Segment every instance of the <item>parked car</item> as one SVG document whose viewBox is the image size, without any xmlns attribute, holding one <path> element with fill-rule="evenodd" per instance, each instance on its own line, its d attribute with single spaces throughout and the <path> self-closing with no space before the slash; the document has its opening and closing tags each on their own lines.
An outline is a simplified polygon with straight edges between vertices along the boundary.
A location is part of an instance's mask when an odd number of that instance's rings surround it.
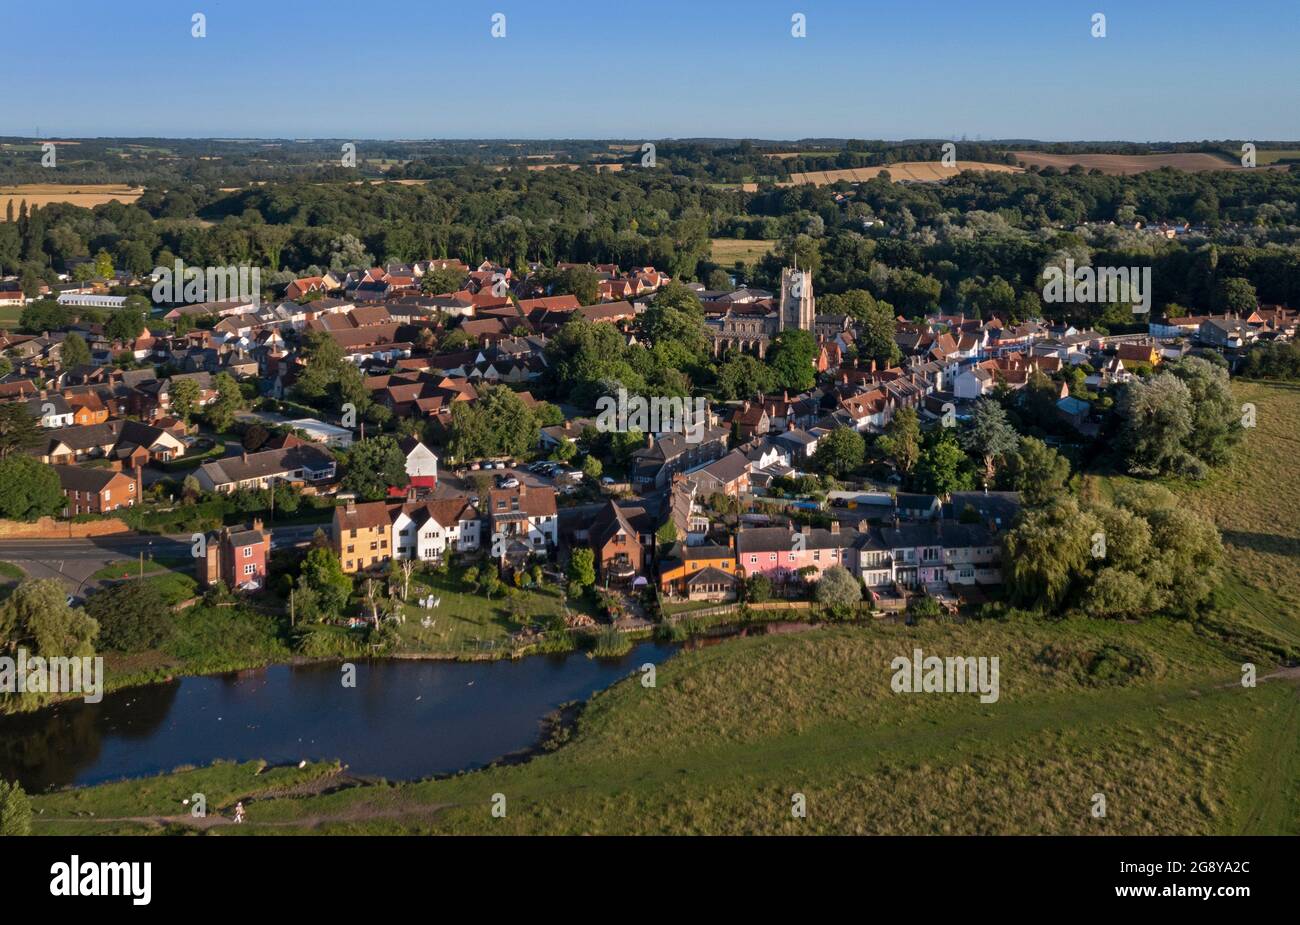
<svg viewBox="0 0 1300 925">
<path fill-rule="evenodd" d="M 509 489 L 519 487 L 520 483 L 519 479 L 512 477 L 498 479 L 498 488 Z"/>
</svg>

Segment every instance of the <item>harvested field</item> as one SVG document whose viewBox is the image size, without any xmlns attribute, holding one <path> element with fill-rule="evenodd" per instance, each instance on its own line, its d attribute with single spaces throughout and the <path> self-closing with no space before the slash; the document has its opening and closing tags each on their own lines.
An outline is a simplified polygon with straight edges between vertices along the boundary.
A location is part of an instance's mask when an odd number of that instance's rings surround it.
<svg viewBox="0 0 1300 925">
<path fill-rule="evenodd" d="M 144 193 L 143 189 L 120 184 L 25 184 L 14 186 L 0 186 L 0 221 L 2 221 L 8 202 L 12 201 L 16 211 L 24 199 L 30 208 L 61 202 L 88 208 L 115 200 L 127 204 L 132 203 Z"/>
<path fill-rule="evenodd" d="M 875 167 L 845 169 L 791 174 L 791 181 L 782 185 L 827 185 L 841 181 L 864 182 L 874 178 L 883 171 L 888 171 L 893 182 L 903 181 L 934 182 L 949 179 L 966 170 L 1015 173 L 1022 172 L 1021 168 L 1003 164 L 958 160 L 953 167 L 946 167 L 936 161 L 912 162 L 901 162 Z"/>
<path fill-rule="evenodd" d="M 1014 154 L 1024 166 L 1052 166 L 1064 171 L 1076 163 L 1089 170 L 1095 168 L 1107 174 L 1128 175 L 1168 167 L 1188 172 L 1198 172 L 1214 170 L 1242 169 L 1240 163 L 1216 155 L 1204 153 L 1181 153 L 1138 155 L 1100 154 L 1081 154 L 1061 155 L 1019 151 Z"/>
</svg>

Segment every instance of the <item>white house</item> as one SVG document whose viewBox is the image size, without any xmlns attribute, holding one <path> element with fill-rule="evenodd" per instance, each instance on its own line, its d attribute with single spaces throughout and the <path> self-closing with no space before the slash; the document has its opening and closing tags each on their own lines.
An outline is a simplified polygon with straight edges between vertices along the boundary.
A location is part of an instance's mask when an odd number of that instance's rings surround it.
<svg viewBox="0 0 1300 925">
<path fill-rule="evenodd" d="M 405 471 L 411 485 L 423 487 L 436 487 L 438 470 L 438 456 L 414 437 L 408 437 L 399 442 L 399 447 L 406 457 Z"/>
</svg>

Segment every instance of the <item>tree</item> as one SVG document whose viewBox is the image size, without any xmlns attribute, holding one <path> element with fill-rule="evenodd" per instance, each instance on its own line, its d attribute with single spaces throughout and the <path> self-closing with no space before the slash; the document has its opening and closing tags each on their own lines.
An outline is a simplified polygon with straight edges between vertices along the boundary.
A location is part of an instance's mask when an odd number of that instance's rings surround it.
<svg viewBox="0 0 1300 925">
<path fill-rule="evenodd" d="M 753 356 L 743 353 L 731 357 L 718 367 L 716 377 L 719 397 L 724 400 L 741 399 L 772 392 L 776 387 L 776 380 L 773 370 Z"/>
<path fill-rule="evenodd" d="M 465 276 L 462 272 L 450 267 L 428 270 L 421 279 L 421 289 L 426 294 L 441 294 L 459 291 L 466 280 Z"/>
<path fill-rule="evenodd" d="M 567 574 L 569 581 L 580 590 L 595 584 L 596 577 L 594 563 L 594 553 L 590 548 L 581 547 L 572 550 L 568 567 Z"/>
<path fill-rule="evenodd" d="M 408 480 L 405 469 L 406 459 L 395 439 L 390 436 L 381 436 L 356 442 L 347 452 L 342 486 L 347 491 L 353 492 L 362 500 L 378 500 L 385 497 L 389 487 L 404 487 Z"/>
<path fill-rule="evenodd" d="M 1227 278 L 1220 284 L 1217 295 L 1220 308 L 1226 312 L 1235 313 L 1244 317 L 1255 311 L 1258 306 L 1258 300 L 1255 287 L 1249 280 L 1239 277 Z"/>
<path fill-rule="evenodd" d="M 146 327 L 144 316 L 136 310 L 124 307 L 113 313 L 105 325 L 104 330 L 105 335 L 112 340 L 127 343 L 134 341 Z"/>
<path fill-rule="evenodd" d="M 946 498 L 956 491 L 968 490 L 973 485 L 973 477 L 968 458 L 957 443 L 950 430 L 945 429 L 929 439 L 918 460 L 914 485 L 916 489 Z"/>
<path fill-rule="evenodd" d="M 504 385 L 484 386 L 479 392 L 479 399 L 474 402 L 458 402 L 453 405 L 449 448 L 456 459 L 463 460 L 499 456 L 523 456 L 537 445 L 540 430 L 535 415 L 519 396 Z"/>
<path fill-rule="evenodd" d="M 100 249 L 94 259 L 93 265 L 94 275 L 99 278 L 105 280 L 110 280 L 114 278 L 114 269 L 111 255 L 104 249 Z"/>
<path fill-rule="evenodd" d="M 813 460 L 822 471 L 828 472 L 838 478 L 843 478 L 861 467 L 865 457 L 865 441 L 861 434 L 851 427 L 841 426 L 819 441 Z"/>
<path fill-rule="evenodd" d="M 843 610 L 862 602 L 862 587 L 848 570 L 841 566 L 835 565 L 824 570 L 815 587 L 814 595 L 817 602 L 834 610 Z"/>
<path fill-rule="evenodd" d="M 1065 600 L 1078 576 L 1087 568 L 1093 548 L 1093 538 L 1100 530 L 1100 521 L 1089 512 L 1081 512 L 1073 498 L 1061 498 L 1041 508 L 1025 509 L 1016 525 L 1005 536 L 1002 562 L 1008 590 L 1013 601 L 1025 604 L 1037 604 L 1053 610 Z"/>
<path fill-rule="evenodd" d="M 1116 405 L 1116 414 L 1120 421 L 1117 446 L 1129 472 L 1134 474 L 1153 475 L 1176 472 L 1192 475 L 1202 474 L 1196 459 L 1186 452 L 1185 446 L 1193 430 L 1193 414 L 1191 394 L 1183 380 L 1165 371 L 1147 380 L 1131 380 L 1122 387 Z"/>
<path fill-rule="evenodd" d="M 589 454 L 584 461 L 582 467 L 582 471 L 585 477 L 592 481 L 596 481 L 600 479 L 603 473 L 603 465 L 600 459 Z"/>
<path fill-rule="evenodd" d="M 886 429 L 885 434 L 878 439 L 877 444 L 886 455 L 893 459 L 897 468 L 905 480 L 909 477 L 921 454 L 921 433 L 918 416 L 914 408 L 906 407 L 901 409 L 894 415 Z"/>
<path fill-rule="evenodd" d="M 85 340 L 77 333 L 68 333 L 60 346 L 60 362 L 64 369 L 69 369 L 90 364 L 91 360 L 91 355 Z"/>
<path fill-rule="evenodd" d="M 776 385 L 792 392 L 802 392 L 812 387 L 816 381 L 815 360 L 818 352 L 815 340 L 810 332 L 797 329 L 788 329 L 776 335 L 767 361 L 776 380 Z"/>
<path fill-rule="evenodd" d="M 16 520 L 34 521 L 43 516 L 54 516 L 64 509 L 65 501 L 58 474 L 51 468 L 30 457 L 17 455 L 10 455 L 0 460 L 0 517 Z"/>
<path fill-rule="evenodd" d="M 132 652 L 155 648 L 169 636 L 174 629 L 169 603 L 157 585 L 151 582 L 128 581 L 99 591 L 89 597 L 85 612 L 99 623 L 98 645 L 113 651 Z"/>
<path fill-rule="evenodd" d="M 213 383 L 219 395 L 205 409 L 207 419 L 211 427 L 219 433 L 224 433 L 232 427 L 239 412 L 246 408 L 246 404 L 237 382 L 229 373 L 224 372 L 217 375 Z"/>
<path fill-rule="evenodd" d="M 746 577 L 744 585 L 744 600 L 749 603 L 762 603 L 771 599 L 773 592 L 773 586 L 770 578 L 762 573 L 758 573 Z"/>
<path fill-rule="evenodd" d="M 13 454 L 37 446 L 42 440 L 42 429 L 37 418 L 29 413 L 25 404 L 18 402 L 0 403 L 0 461 Z"/>
<path fill-rule="evenodd" d="M 1043 504 L 1058 496 L 1069 479 L 1070 471 L 1069 461 L 1055 450 L 1036 438 L 1027 437 L 1020 440 L 1019 449 L 1007 459 L 1006 476 L 1011 487 L 1020 493 L 1022 502 L 1027 505 L 1034 506 Z"/>
<path fill-rule="evenodd" d="M 201 396 L 201 391 L 197 382 L 192 379 L 180 379 L 171 386 L 171 410 L 187 425 L 198 410 L 198 406 Z"/>
<path fill-rule="evenodd" d="M 996 473 L 997 463 L 1015 451 L 1019 436 L 1007 420 L 1005 410 L 995 400 L 986 397 L 976 400 L 973 410 L 971 422 L 962 435 L 962 446 L 974 454 L 983 462 L 985 486 L 990 486 Z"/>
<path fill-rule="evenodd" d="M 339 559 L 328 546 L 314 545 L 304 558 L 298 579 L 298 588 L 311 591 L 313 607 L 310 611 L 304 607 L 304 613 L 310 618 L 321 620 L 339 614 L 347 604 L 353 589 L 352 578 L 343 571 Z"/>
<path fill-rule="evenodd" d="M 92 654 L 92 644 L 98 633 L 98 624 L 81 609 L 69 607 L 64 586 L 56 578 L 22 581 L 0 608 L 0 643 L 12 651 L 22 645 L 42 656 L 84 656 Z"/>
<path fill-rule="evenodd" d="M 1232 447 L 1240 440 L 1242 433 L 1239 408 L 1233 397 L 1227 370 L 1200 357 L 1186 356 L 1168 368 L 1169 372 L 1186 384 L 1191 402 L 1191 431 L 1183 442 L 1187 451 L 1208 465 L 1219 465 L 1227 461 Z"/>
<path fill-rule="evenodd" d="M 30 834 L 32 813 L 29 799 L 18 782 L 11 782 L 0 780 L 0 836 L 24 836 Z"/>
</svg>

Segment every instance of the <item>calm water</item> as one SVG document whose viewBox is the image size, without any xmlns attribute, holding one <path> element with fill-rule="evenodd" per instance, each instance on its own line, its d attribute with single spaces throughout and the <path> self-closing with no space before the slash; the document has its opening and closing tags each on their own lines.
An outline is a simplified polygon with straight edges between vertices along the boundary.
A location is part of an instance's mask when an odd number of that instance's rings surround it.
<svg viewBox="0 0 1300 925">
<path fill-rule="evenodd" d="M 217 676 L 195 677 L 109 694 L 98 705 L 76 701 L 31 714 L 0 718 L 0 778 L 20 780 L 29 791 L 157 774 L 182 765 L 206 765 L 217 759 L 243 761 L 262 757 L 273 763 L 338 758 L 356 774 L 412 779 L 478 767 L 538 742 L 541 719 L 564 702 L 584 699 L 648 663 L 662 662 L 676 647 L 643 642 L 619 660 L 593 660 L 582 654 L 498 662 L 457 663 L 402 660 L 356 661 L 356 688 L 343 688 L 339 664 L 281 666 Z"/>
</svg>

